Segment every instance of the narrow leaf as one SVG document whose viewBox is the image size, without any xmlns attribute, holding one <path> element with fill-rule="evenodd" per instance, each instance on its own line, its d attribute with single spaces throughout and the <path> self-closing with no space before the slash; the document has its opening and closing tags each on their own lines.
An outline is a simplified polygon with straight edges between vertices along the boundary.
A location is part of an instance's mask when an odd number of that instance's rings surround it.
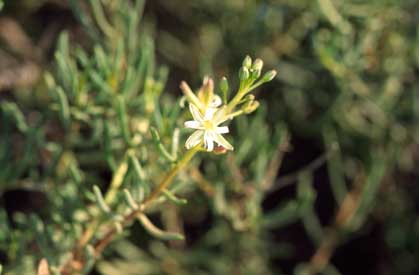
<svg viewBox="0 0 419 275">
<path fill-rule="evenodd" d="M 162 240 L 184 240 L 184 236 L 178 233 L 168 232 L 162 230 L 155 226 L 148 218 L 145 214 L 141 213 L 139 213 L 137 217 L 141 223 L 150 235 Z"/>
<path fill-rule="evenodd" d="M 154 143 L 161 154 L 163 156 L 171 162 L 175 162 L 176 161 L 175 157 L 170 154 L 161 142 L 160 137 L 157 131 L 154 127 L 151 127 L 150 129 L 151 133 Z"/>
<path fill-rule="evenodd" d="M 178 205 L 182 205 L 187 204 L 187 200 L 185 199 L 181 199 L 176 197 L 173 193 L 168 190 L 164 189 L 163 192 L 164 196 L 170 201 Z"/>
<path fill-rule="evenodd" d="M 105 213 L 110 213 L 110 209 L 108 205 L 106 203 L 104 199 L 101 191 L 97 185 L 95 185 L 94 184 L 93 189 L 95 195 L 96 201 L 97 202 L 100 209 Z"/>
</svg>

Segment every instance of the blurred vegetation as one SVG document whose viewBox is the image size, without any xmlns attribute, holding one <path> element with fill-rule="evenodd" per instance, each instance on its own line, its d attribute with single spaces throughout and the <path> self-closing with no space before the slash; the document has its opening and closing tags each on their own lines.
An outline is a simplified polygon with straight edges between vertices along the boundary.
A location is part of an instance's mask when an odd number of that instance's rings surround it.
<svg viewBox="0 0 419 275">
<path fill-rule="evenodd" d="M 260 108 L 250 116 L 235 120 L 231 127 L 235 150 L 225 155 L 201 154 L 178 176 L 166 202 L 149 213 L 150 221 L 164 229 L 163 236 L 137 221 L 99 255 L 92 255 L 92 242 L 83 247 L 84 273 L 101 274 L 413 274 L 419 273 L 419 220 L 417 215 L 419 190 L 417 186 L 419 97 L 419 3 L 414 0 L 337 1 L 331 0 L 205 0 L 103 1 L 5 0 L 0 15 L 0 190 L 2 207 L 0 211 L 0 259 L 4 274 L 34 274 L 41 258 L 47 258 L 51 274 L 58 274 L 93 217 L 101 217 L 104 223 L 115 224 L 127 206 L 122 190 L 111 201 L 112 212 L 104 215 L 99 196 L 108 192 L 127 164 L 121 184 L 137 199 L 154 187 L 149 185 L 173 166 L 170 157 L 182 151 L 187 132 L 181 129 L 187 113 L 179 107 L 181 79 L 197 87 L 207 73 L 217 80 L 226 74 L 232 87 L 237 87 L 237 70 L 246 54 L 263 58 L 266 68 L 278 70 L 277 79 L 259 89 Z M 158 142 L 149 134 L 151 124 L 161 136 Z M 171 232 L 183 233 L 186 240 L 162 240 L 179 238 Z M 162 157 L 162 147 L 170 151 L 169 158 Z M 93 239 L 98 240 L 103 232 L 99 229 Z"/>
</svg>

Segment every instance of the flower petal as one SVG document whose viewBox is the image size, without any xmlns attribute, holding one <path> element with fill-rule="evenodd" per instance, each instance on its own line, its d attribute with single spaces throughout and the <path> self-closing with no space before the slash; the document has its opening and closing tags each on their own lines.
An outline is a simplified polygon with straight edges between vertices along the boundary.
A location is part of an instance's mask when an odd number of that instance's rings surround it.
<svg viewBox="0 0 419 275">
<path fill-rule="evenodd" d="M 228 126 L 223 126 L 219 127 L 216 127 L 215 132 L 218 134 L 222 134 L 229 133 L 229 129 Z"/>
<path fill-rule="evenodd" d="M 202 104 L 193 92 L 189 86 L 185 81 L 182 81 L 180 87 L 183 92 L 187 98 L 189 102 L 193 103 L 194 104 L 199 108 L 203 107 L 202 106 Z"/>
<path fill-rule="evenodd" d="M 234 149 L 232 145 L 221 135 L 214 132 L 210 132 L 211 136 L 212 140 L 213 140 L 218 144 L 222 146 L 228 150 L 232 150 Z"/>
<path fill-rule="evenodd" d="M 194 120 L 202 123 L 204 120 L 204 119 L 199 110 L 194 104 L 189 104 L 189 108 Z"/>
<path fill-rule="evenodd" d="M 198 130 L 193 133 L 189 137 L 186 142 L 185 145 L 186 148 L 189 149 L 193 148 L 201 142 L 201 139 L 203 135 L 204 131 L 200 130 Z"/>
<path fill-rule="evenodd" d="M 204 147 L 205 147 L 207 151 L 212 151 L 214 148 L 214 141 L 213 141 L 211 133 L 206 131 L 204 134 Z"/>
<path fill-rule="evenodd" d="M 197 121 L 193 121 L 195 120 L 191 121 L 188 121 L 184 122 L 184 126 L 187 128 L 196 129 L 203 129 L 203 127 L 201 123 Z"/>
<path fill-rule="evenodd" d="M 220 96 L 216 95 L 214 95 L 212 100 L 209 105 L 209 107 L 215 108 L 220 106 L 222 104 L 222 100 Z"/>
<path fill-rule="evenodd" d="M 209 107 L 205 110 L 204 119 L 207 120 L 211 120 L 216 112 L 217 110 L 217 108 L 213 108 Z"/>
<path fill-rule="evenodd" d="M 212 120 L 215 126 L 221 124 L 229 119 L 230 119 L 230 117 L 226 115 L 225 109 L 225 105 L 224 107 L 219 108 L 215 114 L 213 116 Z"/>
</svg>

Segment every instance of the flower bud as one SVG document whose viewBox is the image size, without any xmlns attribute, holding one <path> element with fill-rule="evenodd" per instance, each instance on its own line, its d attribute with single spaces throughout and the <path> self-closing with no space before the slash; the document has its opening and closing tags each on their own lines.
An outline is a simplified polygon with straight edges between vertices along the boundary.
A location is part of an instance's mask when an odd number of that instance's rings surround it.
<svg viewBox="0 0 419 275">
<path fill-rule="evenodd" d="M 204 105 L 204 106 L 208 106 L 212 101 L 214 97 L 214 83 L 212 79 L 210 77 L 206 76 L 205 75 L 203 82 L 203 83 L 199 90 L 197 94 L 199 99 Z"/>
<path fill-rule="evenodd" d="M 222 77 L 220 83 L 220 88 L 223 93 L 228 91 L 229 87 L 228 80 L 227 81 L 226 77 Z"/>
<path fill-rule="evenodd" d="M 257 58 L 254 62 L 252 66 L 252 69 L 256 71 L 261 71 L 263 67 L 263 61 L 261 59 Z"/>
<path fill-rule="evenodd" d="M 227 81 L 226 77 L 222 77 L 220 83 L 220 88 L 222 95 L 224 103 L 227 102 L 229 88 L 228 79 Z"/>
<path fill-rule="evenodd" d="M 243 61 L 242 66 L 246 67 L 246 68 L 250 69 L 252 65 L 252 58 L 251 60 L 250 56 L 247 55 Z"/>
<path fill-rule="evenodd" d="M 249 77 L 249 70 L 245 67 L 244 66 L 242 67 L 241 68 L 239 72 L 239 77 L 240 81 L 243 81 L 248 79 Z"/>
<path fill-rule="evenodd" d="M 244 99 L 245 104 L 246 104 L 255 100 L 255 96 L 253 94 L 249 94 L 245 96 Z"/>
<path fill-rule="evenodd" d="M 260 59 L 256 59 L 253 64 L 251 70 L 250 68 L 251 73 L 251 77 L 252 79 L 256 79 L 260 77 L 262 68 L 263 68 L 263 61 Z"/>
<path fill-rule="evenodd" d="M 263 82 L 268 82 L 274 79 L 277 74 L 276 70 L 271 70 L 264 74 L 262 81 L 263 79 Z"/>
<path fill-rule="evenodd" d="M 189 86 L 185 81 L 182 81 L 180 85 L 180 87 L 182 91 L 185 95 L 188 101 L 196 106 L 200 109 L 204 108 L 203 107 L 202 104 L 198 98 L 193 92 Z"/>
<path fill-rule="evenodd" d="M 243 110 L 245 114 L 249 114 L 253 112 L 259 107 L 260 103 L 257 101 L 252 101 L 250 102 L 244 106 Z"/>
<path fill-rule="evenodd" d="M 260 105 L 258 101 L 255 101 L 255 96 L 251 94 L 248 94 L 244 99 L 244 103 L 242 109 L 244 113 L 248 114 L 256 110 L 259 106 Z"/>
</svg>

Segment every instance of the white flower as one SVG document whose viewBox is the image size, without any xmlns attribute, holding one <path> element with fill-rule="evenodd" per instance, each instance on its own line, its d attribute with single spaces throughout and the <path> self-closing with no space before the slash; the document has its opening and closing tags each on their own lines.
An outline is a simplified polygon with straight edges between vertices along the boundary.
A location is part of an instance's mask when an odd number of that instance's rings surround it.
<svg viewBox="0 0 419 275">
<path fill-rule="evenodd" d="M 219 111 L 218 107 L 222 105 L 222 101 L 220 97 L 218 95 L 214 95 L 212 99 L 208 104 L 204 106 L 205 113 L 204 117 L 206 118 L 210 118 L 213 117 L 213 116 L 218 109 Z"/>
<path fill-rule="evenodd" d="M 203 117 L 198 108 L 194 104 L 189 104 L 189 108 L 194 120 L 190 121 L 187 121 L 183 124 L 188 128 L 194 129 L 196 130 L 187 140 L 185 144 L 186 148 L 189 149 L 203 142 L 204 148 L 208 151 L 212 151 L 214 148 L 214 142 L 228 150 L 233 150 L 233 146 L 221 135 L 229 132 L 229 128 L 226 126 L 218 126 L 229 118 L 224 114 L 224 108 L 218 109 L 213 107 L 207 108 Z"/>
<path fill-rule="evenodd" d="M 180 87 L 187 99 L 190 103 L 195 105 L 201 112 L 205 114 L 209 113 L 212 117 L 212 115 L 222 103 L 222 98 L 214 93 L 214 84 L 212 79 L 208 77 L 205 77 L 202 85 L 195 96 L 193 92 L 186 82 L 182 81 Z M 183 107 L 182 101 L 180 106 Z"/>
</svg>

